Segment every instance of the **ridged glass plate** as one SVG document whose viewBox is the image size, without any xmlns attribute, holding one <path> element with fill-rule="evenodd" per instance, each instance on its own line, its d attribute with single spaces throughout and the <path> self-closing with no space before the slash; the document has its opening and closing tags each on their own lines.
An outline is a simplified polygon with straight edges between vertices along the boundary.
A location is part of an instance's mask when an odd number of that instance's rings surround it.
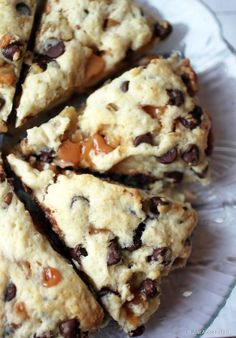
<svg viewBox="0 0 236 338">
<path fill-rule="evenodd" d="M 200 214 L 200 222 L 193 242 L 194 248 L 188 265 L 184 270 L 176 271 L 164 282 L 163 289 L 162 304 L 159 311 L 152 318 L 143 337 L 148 338 L 169 338 L 200 337 L 218 315 L 236 284 L 236 58 L 223 38 L 217 21 L 213 14 L 199 1 L 195 0 L 140 0 L 139 2 L 147 10 L 170 21 L 174 26 L 174 32 L 170 38 L 155 50 L 159 53 L 168 53 L 174 50 L 179 51 L 191 59 L 193 65 L 199 76 L 200 88 L 200 100 L 212 115 L 215 135 L 215 150 L 212 161 L 213 181 L 209 187 L 203 188 L 196 187 L 196 192 L 198 199 L 196 203 Z M 112 322 L 108 327 L 98 334 L 95 338 L 121 338 L 126 336 Z M 221 337 L 221 332 L 210 332 L 206 337 Z"/>
</svg>

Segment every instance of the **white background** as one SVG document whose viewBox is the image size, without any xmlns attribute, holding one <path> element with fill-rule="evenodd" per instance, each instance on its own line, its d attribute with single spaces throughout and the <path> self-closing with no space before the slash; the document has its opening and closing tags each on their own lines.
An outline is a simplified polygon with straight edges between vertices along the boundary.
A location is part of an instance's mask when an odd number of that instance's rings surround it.
<svg viewBox="0 0 236 338">
<path fill-rule="evenodd" d="M 230 44 L 236 52 L 236 0 L 201 0 L 212 9 L 221 23 L 222 27 L 223 34 L 225 38 Z M 229 300 L 221 311 L 217 318 L 214 322 L 210 327 L 207 333 L 203 337 L 205 338 L 216 337 L 224 337 L 229 336 L 236 337 L 236 289 L 234 289 Z M 217 334 L 213 334 L 210 332 L 216 332 Z"/>
</svg>

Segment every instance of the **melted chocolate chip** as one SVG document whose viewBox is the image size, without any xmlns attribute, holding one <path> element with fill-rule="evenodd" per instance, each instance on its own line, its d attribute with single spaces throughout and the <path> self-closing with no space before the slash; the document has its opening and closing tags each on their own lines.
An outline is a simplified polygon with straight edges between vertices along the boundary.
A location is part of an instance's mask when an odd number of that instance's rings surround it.
<svg viewBox="0 0 236 338">
<path fill-rule="evenodd" d="M 160 40 L 164 40 L 166 38 L 171 34 L 172 30 L 172 26 L 168 23 L 167 24 L 167 21 L 165 25 L 161 25 L 161 24 L 157 22 L 154 26 L 154 32 L 155 36 L 159 38 Z"/>
<path fill-rule="evenodd" d="M 19 14 L 25 16 L 29 16 L 31 14 L 31 10 L 30 9 L 25 3 L 21 2 L 17 4 L 16 5 L 16 9 Z"/>
<path fill-rule="evenodd" d="M 158 161 L 163 164 L 168 164 L 173 163 L 176 159 L 178 155 L 177 148 L 175 147 L 171 149 L 167 152 L 161 156 L 157 157 Z"/>
<path fill-rule="evenodd" d="M 4 301 L 7 302 L 8 302 L 15 298 L 17 290 L 17 289 L 14 283 L 10 282 L 12 283 L 9 283 L 5 291 L 4 297 Z"/>
<path fill-rule="evenodd" d="M 48 62 L 49 64 L 52 60 L 52 59 L 45 55 L 41 54 L 38 54 L 34 56 L 33 62 L 37 64 L 44 72 L 47 68 Z"/>
<path fill-rule="evenodd" d="M 136 147 L 142 143 L 144 143 L 148 144 L 153 145 L 153 138 L 151 133 L 146 133 L 148 134 L 144 134 L 136 137 L 134 141 L 134 146 Z"/>
<path fill-rule="evenodd" d="M 121 87 L 120 87 L 123 92 L 127 92 L 129 89 L 129 83 L 131 82 L 127 81 L 124 81 L 121 85 Z"/>
<path fill-rule="evenodd" d="M 101 298 L 109 294 L 112 294 L 119 295 L 119 293 L 110 289 L 109 287 L 103 287 L 98 293 L 98 297 Z"/>
<path fill-rule="evenodd" d="M 184 104 L 185 100 L 184 94 L 183 92 L 179 90 L 168 89 L 166 90 L 169 97 L 169 99 L 168 104 L 170 105 L 179 107 Z"/>
<path fill-rule="evenodd" d="M 162 265 L 166 266 L 170 264 L 171 263 L 172 253 L 171 249 L 167 247 L 161 247 L 163 248 L 158 248 L 154 249 L 154 250 L 151 256 L 148 256 L 147 259 L 148 262 L 157 261 L 161 258 L 162 260 Z"/>
<path fill-rule="evenodd" d="M 183 126 L 187 128 L 192 130 L 199 126 L 201 123 L 202 111 L 201 107 L 197 106 L 195 106 L 194 110 L 190 112 L 186 118 L 180 117 L 179 120 Z"/>
<path fill-rule="evenodd" d="M 181 77 L 187 89 L 188 93 L 191 97 L 195 96 L 196 92 L 196 91 L 193 87 L 191 80 L 188 74 L 184 73 Z"/>
<path fill-rule="evenodd" d="M 191 165 L 196 166 L 198 164 L 200 156 L 200 152 L 198 146 L 194 144 L 190 144 L 187 149 L 182 155 L 182 157 L 183 161 Z"/>
<path fill-rule="evenodd" d="M 76 319 L 71 319 L 62 322 L 59 327 L 60 331 L 64 338 L 80 338 L 79 321 Z"/>
<path fill-rule="evenodd" d="M 17 61 L 21 58 L 22 54 L 22 43 L 20 41 L 16 41 L 9 44 L 9 45 L 2 49 L 2 53 L 4 57 L 11 61 Z"/>
<path fill-rule="evenodd" d="M 108 266 L 116 265 L 116 264 L 120 263 L 121 259 L 122 259 L 121 250 L 119 246 L 119 244 L 117 238 L 116 238 L 112 240 L 108 248 L 108 257 L 107 262 Z"/>
<path fill-rule="evenodd" d="M 167 178 L 172 180 L 176 183 L 180 183 L 183 179 L 183 173 L 181 172 L 175 171 L 171 171 L 173 172 L 168 172 L 164 173 L 164 176 Z"/>
<path fill-rule="evenodd" d="M 135 231 L 135 233 L 133 239 L 133 244 L 129 247 L 124 248 L 129 251 L 134 251 L 138 249 L 142 246 L 142 242 L 141 238 L 146 226 L 146 224 L 144 223 L 140 223 Z"/>
<path fill-rule="evenodd" d="M 12 192 L 8 192 L 5 196 L 4 198 L 4 202 L 8 205 L 10 205 L 12 201 L 13 197 L 13 193 Z"/>
<path fill-rule="evenodd" d="M 160 197 L 156 196 L 154 197 L 152 197 L 149 202 L 149 209 L 153 214 L 157 214 L 159 213 L 157 207 L 159 206 L 157 205 L 162 205 L 162 206 L 171 204 L 169 203 L 171 202 L 167 201 Z"/>
<path fill-rule="evenodd" d="M 83 245 L 77 245 L 75 248 L 71 249 L 71 254 L 72 258 L 76 260 L 76 261 L 80 261 L 81 256 L 85 257 L 89 255 L 88 254 L 87 250 L 83 247 L 81 246 Z"/>
<path fill-rule="evenodd" d="M 0 111 L 2 109 L 5 104 L 6 101 L 4 101 L 6 100 L 0 97 Z"/>
<path fill-rule="evenodd" d="M 63 41 L 59 40 L 56 38 L 51 38 L 46 41 L 46 42 L 44 50 L 45 55 L 49 57 L 50 58 L 54 59 L 62 55 L 65 51 L 65 46 Z"/>
<path fill-rule="evenodd" d="M 143 326 L 138 327 L 136 330 L 129 332 L 129 337 L 137 337 L 143 335 L 144 331 L 145 331 L 145 327 Z"/>
<path fill-rule="evenodd" d="M 149 279 L 144 280 L 141 285 L 140 290 L 141 294 L 142 294 L 148 299 L 156 297 L 159 293 L 155 285 L 154 281 L 148 278 Z"/>
</svg>

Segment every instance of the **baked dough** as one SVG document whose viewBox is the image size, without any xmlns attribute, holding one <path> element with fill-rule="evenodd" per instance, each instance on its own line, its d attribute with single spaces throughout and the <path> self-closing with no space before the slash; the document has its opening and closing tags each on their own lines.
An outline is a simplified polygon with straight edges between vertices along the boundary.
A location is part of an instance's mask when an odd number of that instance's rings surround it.
<svg viewBox="0 0 236 338">
<path fill-rule="evenodd" d="M 43 337 L 48 338 L 52 337 L 59 338 L 78 337 L 83 337 L 85 332 L 99 329 L 103 319 L 103 311 L 93 296 L 74 270 L 61 256 L 54 251 L 45 237 L 37 231 L 29 214 L 14 192 L 11 186 L 7 181 L 1 165 L 0 166 L 0 338 L 30 338 Z"/>
<path fill-rule="evenodd" d="M 165 38 L 171 30 L 170 25 L 166 22 L 158 21 L 154 23 L 145 18 L 140 8 L 136 6 L 133 0 L 97 0 L 93 1 L 87 0 L 57 0 L 48 0 L 46 5 L 37 37 L 32 64 L 24 82 L 22 86 L 22 95 L 17 112 L 16 127 L 22 125 L 28 118 L 65 100 L 75 92 L 83 92 L 115 71 L 122 60 L 126 58 L 128 51 L 137 51 L 149 44 L 155 35 L 160 39 Z"/>
<path fill-rule="evenodd" d="M 38 202 L 50 220 L 54 230 L 70 250 L 72 257 L 80 269 L 88 276 L 102 303 L 113 319 L 128 333 L 133 336 L 139 333 L 142 327 L 159 306 L 160 285 L 162 277 L 167 275 L 172 269 L 184 265 L 191 251 L 191 243 L 190 238 L 197 221 L 197 215 L 188 203 L 168 197 L 162 192 L 155 196 L 148 194 L 144 191 L 130 188 L 100 179 L 88 174 L 78 174 L 68 171 L 63 174 L 56 174 L 50 169 L 39 171 L 14 155 L 9 155 L 8 160 L 13 170 L 20 178 L 26 187 L 30 189 L 32 195 Z"/>
<path fill-rule="evenodd" d="M 63 168 L 68 167 L 89 169 L 101 173 L 115 173 L 121 175 L 143 175 L 157 179 L 164 179 L 168 181 L 181 181 L 184 177 L 186 181 L 198 181 L 206 184 L 209 179 L 208 161 L 211 121 L 208 115 L 199 105 L 195 94 L 197 90 L 197 80 L 188 60 L 180 60 L 176 55 L 168 59 L 157 58 L 152 60 L 146 65 L 132 69 L 99 89 L 89 96 L 85 106 L 78 113 L 74 107 L 66 107 L 62 113 L 45 124 L 28 130 L 26 139 L 21 142 L 20 151 L 23 155 L 32 160 L 38 160 L 42 162 L 51 162 Z"/>
<path fill-rule="evenodd" d="M 20 75 L 24 55 L 31 32 L 32 28 L 37 0 L 25 0 L 21 2 L 14 0 L 0 0 L 0 11 L 1 15 L 0 24 L 0 132 L 7 132 L 6 122 L 11 112 L 17 83 Z"/>
</svg>

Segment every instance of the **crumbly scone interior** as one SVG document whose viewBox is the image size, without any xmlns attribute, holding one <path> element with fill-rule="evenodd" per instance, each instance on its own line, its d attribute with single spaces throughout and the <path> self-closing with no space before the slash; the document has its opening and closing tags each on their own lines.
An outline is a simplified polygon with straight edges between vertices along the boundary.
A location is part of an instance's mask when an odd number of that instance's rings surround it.
<svg viewBox="0 0 236 338">
<path fill-rule="evenodd" d="M 24 56 L 27 46 L 33 24 L 34 17 L 36 6 L 36 0 L 25 0 L 23 3 L 15 0 L 1 0 L 0 3 L 1 18 L 0 23 L 0 132 L 6 132 L 7 130 L 6 122 L 12 110 L 14 96 L 16 89 L 16 85 L 19 79 L 21 71 Z"/>
<path fill-rule="evenodd" d="M 174 268 L 184 265 L 191 251 L 191 243 L 190 238 L 197 222 L 197 215 L 188 203 L 177 202 L 165 197 L 165 193 L 161 192 L 158 196 L 153 196 L 141 190 L 133 189 L 117 184 L 107 182 L 88 174 L 76 174 L 72 172 L 66 172 L 58 175 L 50 169 L 40 171 L 32 167 L 26 162 L 13 155 L 9 155 L 8 160 L 13 170 L 30 190 L 51 221 L 54 230 L 65 243 L 78 266 L 89 278 L 101 301 L 113 319 L 115 319 L 124 330 L 132 335 L 139 327 L 146 323 L 150 316 L 155 312 L 159 305 L 160 286 L 162 277 L 167 275 Z"/>
<path fill-rule="evenodd" d="M 18 198 L 6 178 L 2 166 L 0 165 L 0 250 L 0 269 L 1 273 L 0 284 L 0 336 L 12 338 L 49 337 L 53 336 L 57 338 L 66 337 L 66 331 L 73 333 L 81 331 L 81 336 L 84 332 L 97 330 L 101 325 L 103 318 L 103 310 L 69 263 L 55 252 L 45 237 L 37 231 L 28 212 Z"/>
<path fill-rule="evenodd" d="M 69 167 L 74 169 L 83 168 L 96 172 L 134 176 L 139 174 L 156 179 L 163 179 L 169 182 L 196 181 L 205 184 L 209 182 L 210 173 L 208 164 L 210 152 L 211 119 L 207 113 L 201 108 L 195 95 L 197 90 L 197 78 L 187 59 L 181 60 L 175 55 L 168 59 L 157 58 L 152 60 L 147 64 L 133 69 L 99 89 L 89 96 L 84 107 L 78 111 L 72 107 L 66 107 L 59 115 L 38 127 L 27 130 L 27 136 L 18 148 L 20 153 L 31 161 L 38 161 L 42 163 L 51 163 L 63 168 Z"/>
<path fill-rule="evenodd" d="M 165 39 L 171 31 L 170 25 L 166 22 L 162 21 L 153 22 L 145 17 L 141 9 L 131 0 L 114 0 L 110 1 L 104 0 L 93 1 L 63 0 L 56 1 L 48 0 L 45 9 L 37 37 L 32 59 L 29 63 L 30 68 L 22 87 L 22 94 L 17 112 L 16 128 L 20 126 L 30 117 L 34 116 L 68 98 L 74 91 L 83 92 L 117 70 L 121 61 L 127 58 L 127 51 L 136 52 L 151 42 L 155 36 L 160 40 Z"/>
</svg>

